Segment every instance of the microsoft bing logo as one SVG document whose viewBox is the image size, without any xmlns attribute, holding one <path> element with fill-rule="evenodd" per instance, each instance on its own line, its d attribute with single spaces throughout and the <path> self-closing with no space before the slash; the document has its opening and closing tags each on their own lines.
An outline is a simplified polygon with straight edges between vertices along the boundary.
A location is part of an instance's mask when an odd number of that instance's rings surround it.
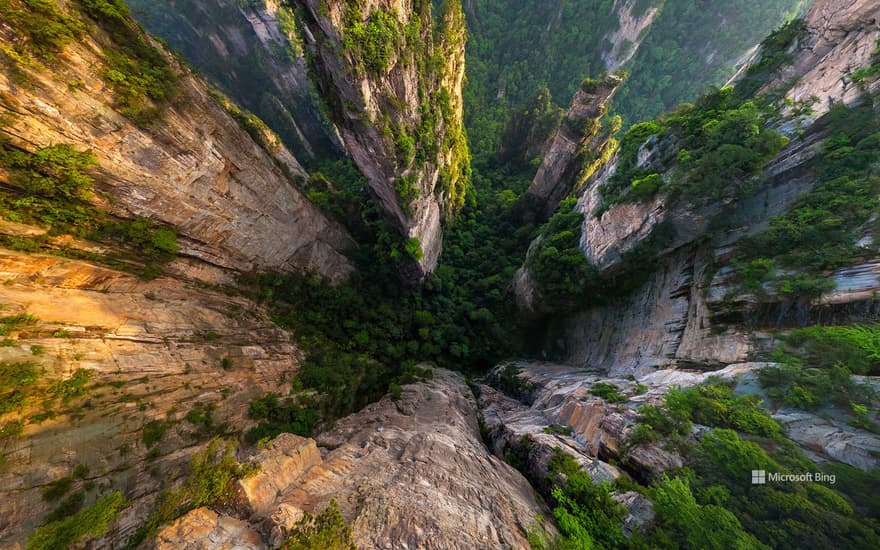
<svg viewBox="0 0 880 550">
<path fill-rule="evenodd" d="M 766 470 L 751 470 L 751 481 L 753 485 L 762 485 L 766 484 Z"/>
</svg>

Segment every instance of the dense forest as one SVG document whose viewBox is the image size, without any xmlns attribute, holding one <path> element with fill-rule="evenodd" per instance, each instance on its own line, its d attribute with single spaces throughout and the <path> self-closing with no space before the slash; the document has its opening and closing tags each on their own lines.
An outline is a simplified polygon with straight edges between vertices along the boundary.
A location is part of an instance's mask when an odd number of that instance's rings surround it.
<svg viewBox="0 0 880 550">
<path fill-rule="evenodd" d="M 468 45 L 467 84 L 465 88 L 467 106 L 466 121 L 474 152 L 490 154 L 496 151 L 511 113 L 546 88 L 556 105 L 567 108 L 577 86 L 584 77 L 597 77 L 606 69 L 602 54 L 612 49 L 607 37 L 621 25 L 616 11 L 626 2 L 607 0 L 568 0 L 551 3 L 534 0 L 520 0 L 502 3 L 478 0 L 466 11 L 471 35 Z M 682 102 L 692 100 L 712 85 L 721 85 L 732 75 L 735 62 L 774 28 L 805 7 L 804 0 L 775 0 L 763 2 L 707 0 L 700 2 L 681 0 L 639 0 L 632 3 L 632 13 L 637 16 L 652 7 L 661 8 L 654 23 L 643 32 L 643 41 L 632 60 L 623 67 L 630 76 L 618 93 L 615 108 L 627 125 L 653 118 Z"/>
</svg>

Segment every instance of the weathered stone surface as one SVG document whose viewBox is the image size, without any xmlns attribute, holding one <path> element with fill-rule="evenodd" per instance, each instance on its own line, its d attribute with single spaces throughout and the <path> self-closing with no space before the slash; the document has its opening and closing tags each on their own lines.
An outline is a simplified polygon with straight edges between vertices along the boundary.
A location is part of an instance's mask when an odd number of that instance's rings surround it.
<svg viewBox="0 0 880 550">
<path fill-rule="evenodd" d="M 273 440 L 266 449 L 260 452 L 254 460 L 260 464 L 260 471 L 255 475 L 239 480 L 237 484 L 245 504 L 251 515 L 265 516 L 274 510 L 274 503 L 280 492 L 291 486 L 310 468 L 321 462 L 321 455 L 313 439 L 309 439 L 290 434 L 282 434 Z"/>
<path fill-rule="evenodd" d="M 526 531 L 534 523 L 536 514 L 548 514 L 526 480 L 514 469 L 490 453 L 481 442 L 477 406 L 462 376 L 436 369 L 434 380 L 406 386 L 399 402 L 388 397 L 339 422 L 334 429 L 317 439 L 327 450 L 323 463 L 308 470 L 302 478 L 280 492 L 277 503 L 276 522 L 290 524 L 289 509 L 320 512 L 331 499 L 336 499 L 352 527 L 355 540 L 360 548 L 392 549 L 405 548 L 465 549 L 478 548 L 527 548 Z"/>
<path fill-rule="evenodd" d="M 635 56 L 642 42 L 660 11 L 660 6 L 650 6 L 637 16 L 633 14 L 633 10 L 639 2 L 635 0 L 615 0 L 612 9 L 618 16 L 619 24 L 617 28 L 605 35 L 604 39 L 612 45 L 611 49 L 602 52 L 602 58 L 609 72 L 614 72 L 618 70 Z"/>
<path fill-rule="evenodd" d="M 586 90 L 582 87 L 577 90 L 571 105 L 546 153 L 535 177 L 526 194 L 542 208 L 544 217 L 553 213 L 560 202 L 588 177 L 591 164 L 601 158 L 603 150 L 609 146 L 610 133 L 602 130 L 599 119 L 606 113 L 607 106 L 622 82 L 621 78 L 614 76 L 608 76 L 593 89 Z"/>
<path fill-rule="evenodd" d="M 157 550 L 264 550 L 268 547 L 262 543 L 260 535 L 244 522 L 215 512 L 207 508 L 198 508 L 188 513 L 161 530 L 157 535 L 153 548 Z"/>
<path fill-rule="evenodd" d="M 805 448 L 817 453 L 823 458 L 845 463 L 865 470 L 877 468 L 880 464 L 880 438 L 875 434 L 854 428 L 835 421 L 821 418 L 813 414 L 795 410 L 780 410 L 772 416 L 785 427 L 788 437 Z"/>
<path fill-rule="evenodd" d="M 462 132 L 462 101 L 461 88 L 464 76 L 464 16 L 457 1 L 444 4 L 449 8 L 443 16 L 430 13 L 431 4 L 397 0 L 370 0 L 359 5 L 361 21 L 366 21 L 379 10 L 396 18 L 401 28 L 395 35 L 404 40 L 402 27 L 419 19 L 417 43 L 389 45 L 394 49 L 385 71 L 366 70 L 363 60 L 344 39 L 346 18 L 350 16 L 347 2 L 301 1 L 304 42 L 311 51 L 319 90 L 334 107 L 333 114 L 347 149 L 377 197 L 386 216 L 405 237 L 419 239 L 424 255 L 405 275 L 408 279 L 421 280 L 436 267 L 442 244 L 442 220 L 456 205 L 450 202 L 462 200 L 470 167 Z M 414 137 L 419 148 L 428 133 L 437 141 L 436 150 L 419 159 L 402 153 L 396 141 L 402 136 Z M 397 188 L 406 179 L 417 194 L 411 199 L 400 196 Z M 442 103 L 440 120 L 429 120 L 427 110 L 434 111 Z M 435 64 L 426 58 L 433 55 L 441 62 L 439 67 L 425 69 Z"/>
<path fill-rule="evenodd" d="M 297 157 L 304 161 L 337 157 L 343 153 L 342 144 L 334 127 L 324 122 L 317 98 L 311 91 L 305 58 L 295 29 L 290 27 L 293 16 L 291 4 L 278 0 L 261 0 L 242 3 L 236 0 L 170 0 L 159 2 L 148 0 L 128 0 L 134 14 L 151 33 L 161 38 L 231 96 L 234 101 L 262 118 L 283 140 Z"/>
<path fill-rule="evenodd" d="M 294 177 L 305 177 L 301 167 L 280 142 L 268 143 L 269 152 L 256 143 L 209 93 L 204 84 L 178 66 L 180 93 L 164 110 L 160 119 L 146 129 L 138 128 L 113 108 L 113 95 L 100 76 L 106 68 L 100 45 L 85 36 L 82 43 L 70 45 L 50 70 L 36 66 L 23 67 L 24 80 L 4 70 L 0 75 L 0 113 L 12 113 L 13 125 L 3 132 L 17 145 L 29 150 L 65 142 L 80 150 L 92 150 L 101 165 L 95 187 L 109 198 L 101 205 L 124 217 L 142 216 L 177 228 L 182 254 L 233 271 L 314 269 L 335 280 L 347 275 L 352 267 L 342 253 L 354 244 L 343 228 L 311 203 L 276 163 L 286 165 Z"/>
<path fill-rule="evenodd" d="M 864 92 L 852 78 L 852 73 L 869 63 L 880 34 L 880 6 L 875 0 L 822 0 L 816 2 L 805 18 L 809 34 L 804 44 L 799 45 L 794 64 L 783 73 L 782 78 L 796 83 L 787 91 L 787 97 L 795 101 L 808 99 L 813 96 L 820 99 L 813 108 L 815 115 L 825 114 L 834 102 L 852 103 Z"/>
<path fill-rule="evenodd" d="M 286 377 L 297 369 L 303 355 L 286 334 L 271 322 L 266 311 L 249 300 L 163 278 L 145 283 L 133 276 L 76 260 L 0 250 L 0 299 L 6 316 L 28 312 L 39 320 L 5 336 L 13 344 L 0 348 L 0 361 L 33 363 L 42 370 L 39 386 L 42 397 L 53 382 L 67 379 L 80 368 L 92 373 L 84 395 L 67 400 L 39 397 L 27 403 L 23 410 L 1 415 L 0 424 L 21 418 L 27 423 L 21 437 L 4 442 L 4 462 L 0 469 L 0 548 L 21 543 L 55 504 L 45 502 L 40 493 L 47 484 L 70 474 L 79 463 L 90 467 L 87 479 L 74 481 L 73 492 L 89 481 L 123 491 L 132 506 L 124 511 L 106 544 L 116 548 L 147 517 L 155 494 L 187 469 L 190 457 L 217 433 L 231 433 L 248 427 L 253 423 L 246 415 L 250 401 L 268 391 L 283 393 L 290 389 Z M 169 424 L 153 456 L 142 438 L 144 427 L 150 420 Z M 212 409 L 210 427 L 185 420 L 188 412 Z M 45 412 L 47 406 L 55 416 L 27 424 L 28 419 Z M 231 369 L 222 369 L 223 358 L 231 358 Z"/>
</svg>

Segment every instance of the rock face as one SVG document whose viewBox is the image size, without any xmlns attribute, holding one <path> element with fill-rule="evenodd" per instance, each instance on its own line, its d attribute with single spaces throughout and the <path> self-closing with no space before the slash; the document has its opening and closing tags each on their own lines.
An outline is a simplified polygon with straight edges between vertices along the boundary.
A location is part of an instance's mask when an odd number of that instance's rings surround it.
<svg viewBox="0 0 880 550">
<path fill-rule="evenodd" d="M 303 356 L 286 333 L 270 322 L 267 312 L 249 300 L 163 278 L 146 283 L 133 276 L 80 261 L 1 250 L 0 272 L 5 283 L 0 289 L 0 303 L 4 304 L 4 316 L 27 312 L 38 320 L 4 336 L 11 344 L 0 348 L 0 363 L 32 363 L 40 372 L 36 387 L 22 409 L 0 415 L 0 425 L 22 419 L 25 423 L 21 436 L 2 441 L 3 463 L 0 467 L 0 548 L 15 548 L 58 503 L 44 501 L 40 493 L 50 483 L 70 475 L 79 464 L 89 467 L 85 479 L 75 479 L 71 492 L 85 490 L 88 496 L 110 488 L 123 491 L 132 506 L 123 513 L 108 545 L 116 548 L 145 519 L 156 493 L 187 468 L 191 454 L 202 449 L 214 435 L 238 432 L 253 423 L 246 416 L 250 401 L 267 392 L 288 390 L 287 376 L 296 370 Z M 81 369 L 88 378 L 82 394 L 66 399 L 53 396 L 49 389 L 56 382 L 72 379 Z M 143 434 L 151 421 L 164 429 L 157 442 L 148 445 Z M 232 529 L 224 523 L 216 529 Z"/>
<path fill-rule="evenodd" d="M 10 69 L 0 72 L 0 113 L 12 116 L 12 125 L 4 131 L 15 145 L 30 151 L 53 144 L 69 144 L 78 150 L 92 150 L 101 165 L 95 188 L 109 198 L 106 208 L 123 217 L 142 216 L 177 229 L 182 254 L 231 271 L 313 269 L 335 280 L 348 275 L 352 266 L 342 253 L 353 245 L 345 230 L 315 207 L 294 184 L 306 173 L 274 136 L 265 136 L 265 146 L 258 145 L 196 78 L 179 68 L 179 95 L 166 107 L 160 119 L 145 129 L 138 127 L 113 108 L 113 95 L 100 76 L 108 68 L 99 44 L 86 35 L 80 44 L 70 44 L 48 70 L 38 65 L 22 66 L 23 79 Z"/>
<path fill-rule="evenodd" d="M 612 137 L 616 129 L 603 128 L 600 119 L 606 114 L 609 103 L 622 81 L 619 77 L 609 76 L 597 82 L 585 82 L 576 92 L 571 106 L 543 158 L 541 165 L 526 194 L 538 205 L 545 217 L 553 213 L 561 200 L 586 181 L 616 147 Z"/>
<path fill-rule="evenodd" d="M 586 258 L 606 276 L 615 276 L 624 255 L 649 238 L 661 224 L 672 228 L 673 240 L 659 254 L 661 259 L 640 290 L 609 305 L 587 308 L 565 320 L 554 319 L 548 331 L 553 341 L 565 343 L 556 353 L 569 364 L 607 370 L 611 375 L 645 374 L 659 367 L 674 366 L 716 368 L 749 360 L 753 355 L 767 351 L 770 342 L 757 329 L 774 326 L 795 313 L 770 291 L 763 301 L 746 294 L 731 297 L 732 271 L 728 268 L 708 271 L 713 264 L 723 264 L 739 238 L 765 230 L 770 219 L 783 213 L 817 182 L 809 167 L 823 147 L 824 131 L 810 120 L 801 120 L 799 132 L 784 126 L 778 129 L 792 140 L 765 168 L 760 189 L 751 197 L 727 206 L 717 201 L 694 204 L 671 201 L 661 193 L 648 202 L 614 204 L 599 216 L 593 215 L 602 204 L 600 188 L 616 171 L 617 158 L 613 157 L 584 184 L 576 207 L 584 214 L 581 248 Z M 858 62 L 865 63 L 868 57 L 852 58 L 853 49 L 873 49 L 879 32 L 872 22 L 877 9 L 876 3 L 848 3 L 845 9 L 831 1 L 817 2 L 807 16 L 807 42 L 801 42 L 783 80 L 810 87 L 817 79 L 845 83 Z M 853 308 L 867 307 L 880 284 L 874 273 L 876 260 L 842 269 L 830 276 L 839 286 L 809 312 L 798 314 L 829 319 L 835 307 L 851 303 Z M 515 285 L 519 305 L 527 315 L 548 314 L 527 273 L 520 270 Z M 667 168 L 657 164 L 670 144 L 659 142 L 654 136 L 639 150 L 639 162 L 661 173 Z M 812 87 L 810 93 L 818 95 L 817 114 L 828 110 L 818 106 L 854 97 L 840 87 Z M 724 208 L 731 230 L 701 245 L 695 243 Z M 752 321 L 749 330 L 735 322 L 746 318 Z M 846 63 L 830 63 L 834 59 L 847 59 Z"/>
<path fill-rule="evenodd" d="M 833 103 L 839 101 L 851 103 L 864 92 L 851 76 L 855 71 L 868 64 L 880 35 L 880 5 L 870 0 L 820 0 L 815 3 L 805 18 L 808 33 L 795 52 L 795 62 L 763 89 L 768 90 L 782 82 L 794 82 L 785 96 L 794 101 L 806 100 L 815 96 L 819 101 L 812 107 L 817 116 L 827 112 Z M 875 89 L 880 83 L 874 82 Z"/>
<path fill-rule="evenodd" d="M 150 32 L 164 40 L 241 105 L 257 115 L 271 127 L 298 158 L 307 164 L 317 160 L 337 157 L 343 153 L 342 145 L 334 128 L 324 120 L 319 107 L 319 100 L 310 90 L 304 54 L 295 25 L 292 5 L 276 0 L 243 3 L 233 0 L 174 0 L 158 2 L 145 0 L 132 0 L 127 3 Z"/>
<path fill-rule="evenodd" d="M 660 12 L 662 4 L 649 6 L 641 13 L 636 13 L 635 8 L 642 3 L 635 0 L 615 0 L 612 10 L 618 14 L 619 26 L 605 35 L 605 40 L 611 45 L 611 49 L 602 53 L 602 58 L 609 72 L 614 72 L 618 70 L 635 56 L 641 43 Z"/>
<path fill-rule="evenodd" d="M 407 548 L 467 549 L 476 548 L 527 548 L 526 531 L 534 524 L 536 515 L 548 513 L 526 480 L 510 466 L 490 453 L 480 438 L 477 405 L 461 375 L 437 369 L 434 380 L 406 386 L 397 402 L 390 397 L 338 422 L 335 428 L 317 438 L 323 453 L 323 461 L 316 457 L 314 441 L 287 435 L 280 436 L 256 458 L 262 466 L 259 476 L 243 482 L 245 498 L 241 508 L 251 524 L 256 526 L 273 548 L 279 544 L 304 510 L 318 513 L 334 498 L 351 526 L 358 548 L 394 549 Z M 198 513 L 199 529 L 208 530 L 219 524 L 213 517 L 202 520 L 203 511 Z M 171 537 L 182 530 L 178 527 L 165 529 L 162 537 Z"/>
<path fill-rule="evenodd" d="M 444 10 L 433 14 L 431 3 L 421 0 L 374 0 L 354 2 L 326 2 L 307 0 L 303 1 L 300 22 L 306 47 L 311 51 L 319 90 L 328 102 L 347 149 L 368 181 L 388 219 L 398 228 L 404 237 L 418 239 L 423 253 L 405 276 L 412 280 L 421 280 L 436 267 L 442 244 L 442 220 L 461 208 L 470 173 L 469 155 L 463 130 L 461 87 L 464 75 L 464 18 L 459 1 L 443 2 Z M 374 45 L 364 36 L 367 32 L 380 37 L 381 46 Z"/>
</svg>

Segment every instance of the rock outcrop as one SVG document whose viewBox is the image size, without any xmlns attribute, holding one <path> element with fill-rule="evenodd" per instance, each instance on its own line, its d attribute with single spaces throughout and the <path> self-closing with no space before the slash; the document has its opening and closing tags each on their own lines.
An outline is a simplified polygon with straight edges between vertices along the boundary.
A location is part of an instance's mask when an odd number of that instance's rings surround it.
<svg viewBox="0 0 880 550">
<path fill-rule="evenodd" d="M 568 363 L 607 370 L 611 375 L 645 374 L 659 367 L 676 366 L 714 368 L 745 361 L 768 350 L 768 340 L 759 329 L 776 326 L 793 313 L 771 289 L 762 300 L 744 293 L 732 298 L 732 270 L 724 265 L 740 238 L 765 230 L 771 218 L 784 214 L 798 198 L 818 183 L 809 166 L 821 152 L 826 134 L 809 116 L 778 128 L 792 139 L 785 148 L 765 166 L 761 187 L 750 197 L 733 203 L 672 201 L 661 192 L 645 202 L 623 202 L 603 209 L 600 188 L 614 174 L 618 161 L 615 155 L 588 180 L 579 194 L 577 207 L 584 215 L 580 247 L 588 261 L 606 276 L 615 276 L 625 255 L 649 239 L 662 224 L 673 237 L 657 254 L 661 259 L 639 290 L 608 305 L 587 308 L 565 320 L 553 319 L 548 330 L 554 342 L 564 342 L 563 348 L 553 350 Z M 781 71 L 787 76 L 768 88 L 778 89 L 781 81 L 807 87 L 819 77 L 813 72 L 822 70 L 824 81 L 847 82 L 857 63 L 867 64 L 869 56 L 850 57 L 854 47 L 860 52 L 874 48 L 879 32 L 872 22 L 877 8 L 873 3 L 855 3 L 844 8 L 830 1 L 816 3 L 806 17 L 808 38 L 798 41 L 791 65 Z M 870 309 L 871 295 L 880 285 L 874 274 L 874 259 L 863 264 L 844 268 L 828 276 L 839 286 L 820 300 L 806 316 L 832 318 L 834 308 L 846 304 Z M 521 269 L 514 284 L 520 307 L 530 316 L 548 313 L 527 269 Z M 671 156 L 663 149 L 675 146 L 652 137 L 639 149 L 639 165 L 661 173 L 669 169 L 659 160 Z M 820 106 L 855 97 L 834 86 L 811 89 L 819 97 L 816 114 L 827 111 Z M 722 211 L 729 231 L 696 245 Z M 748 329 L 735 321 L 752 320 Z M 830 63 L 834 59 L 847 59 L 846 63 Z"/>
<path fill-rule="evenodd" d="M 85 491 L 90 499 L 97 491 L 122 490 L 132 506 L 122 513 L 110 545 L 118 547 L 147 517 L 156 494 L 185 469 L 191 456 L 216 435 L 239 433 L 253 422 L 246 417 L 250 401 L 270 391 L 283 392 L 289 387 L 288 376 L 296 371 L 303 355 L 287 334 L 270 321 L 268 312 L 249 300 L 163 277 L 146 283 L 133 276 L 78 260 L 0 250 L 0 275 L 6 283 L 0 287 L 4 315 L 31 314 L 34 320 L 3 337 L 7 342 L 0 349 L 0 362 L 5 365 L 32 364 L 40 374 L 22 406 L 0 415 L 0 425 L 24 421 L 22 434 L 0 442 L 4 459 L 0 467 L 0 548 L 15 548 L 58 503 L 44 500 L 40 494 L 51 483 L 71 475 L 80 464 L 88 469 L 84 479 L 74 481 L 70 492 Z M 51 386 L 70 380 L 83 380 L 81 389 L 63 398 Z M 155 441 L 144 436 L 151 428 L 158 437 Z"/>
<path fill-rule="evenodd" d="M 176 67 L 178 93 L 173 102 L 163 108 L 160 118 L 146 127 L 138 127 L 114 105 L 114 95 L 103 77 L 109 64 L 101 42 L 86 33 L 77 44 L 72 43 L 53 61 L 51 70 L 40 64 L 6 65 L 0 73 L 0 113 L 13 119 L 10 126 L 2 130 L 15 146 L 31 151 L 54 144 L 68 144 L 79 150 L 92 150 L 100 166 L 95 188 L 108 199 L 103 206 L 121 217 L 142 216 L 177 230 L 181 254 L 221 268 L 239 272 L 262 270 L 289 271 L 311 269 L 335 280 L 348 275 L 352 266 L 343 253 L 354 244 L 345 230 L 309 201 L 295 184 L 306 175 L 294 157 L 272 136 L 266 133 L 262 146 L 245 131 L 199 80 L 182 67 Z"/>
<path fill-rule="evenodd" d="M 309 0 L 303 1 L 300 23 L 305 45 L 311 52 L 319 90 L 328 103 L 348 150 L 375 194 L 387 218 L 398 228 L 405 239 L 417 239 L 423 254 L 415 256 L 405 278 L 420 281 L 436 267 L 442 244 L 442 220 L 461 208 L 470 173 L 469 154 L 463 128 L 461 87 L 464 76 L 465 22 L 459 1 L 443 2 L 443 11 L 433 12 L 431 1 L 376 0 L 353 2 L 324 2 Z"/>
<path fill-rule="evenodd" d="M 537 514 L 548 514 L 529 484 L 517 471 L 488 451 L 480 438 L 477 405 L 462 375 L 436 369 L 434 380 L 405 386 L 398 401 L 388 397 L 338 422 L 333 430 L 318 437 L 324 459 L 316 455 L 315 441 L 282 434 L 256 457 L 262 471 L 254 478 L 241 482 L 243 499 L 240 511 L 272 548 L 281 543 L 304 511 L 320 512 L 334 498 L 352 527 L 357 547 L 382 549 L 413 548 L 463 549 L 480 548 L 527 548 L 526 531 L 535 524 Z M 181 520 L 183 526 L 195 523 L 200 531 L 215 531 L 230 521 L 219 520 L 199 509 Z M 170 541 L 184 530 L 177 524 L 166 528 L 159 538 Z M 185 536 L 175 540 L 184 544 Z"/>
<path fill-rule="evenodd" d="M 527 196 L 538 206 L 543 218 L 551 215 L 556 209 L 560 201 L 579 187 L 605 162 L 616 147 L 613 135 L 620 128 L 603 128 L 600 120 L 606 113 L 611 99 L 622 82 L 618 76 L 608 76 L 596 81 L 586 80 L 575 94 L 569 109 L 544 156 L 535 178 L 527 191 Z"/>
<path fill-rule="evenodd" d="M 787 89 L 786 97 L 794 102 L 815 99 L 812 108 L 815 117 L 824 114 L 836 102 L 852 103 L 865 91 L 853 78 L 853 73 L 868 64 L 880 38 L 880 5 L 870 0 L 820 0 L 815 3 L 804 19 L 807 31 L 793 53 L 795 61 L 785 68 L 762 89 L 766 92 L 781 86 Z M 876 89 L 880 83 L 874 82 L 872 87 Z"/>
<path fill-rule="evenodd" d="M 158 2 L 147 0 L 128 0 L 136 16 L 151 33 L 163 39 L 231 97 L 234 101 L 257 115 L 280 136 L 296 157 L 308 165 L 312 162 L 340 156 L 343 152 L 342 144 L 334 128 L 320 112 L 319 99 L 311 91 L 304 54 L 295 24 L 292 5 L 278 0 L 262 0 L 258 2 L 241 2 L 234 0 L 177 0 Z"/>
<path fill-rule="evenodd" d="M 637 7 L 645 4 L 636 0 L 615 0 L 612 10 L 618 14 L 619 26 L 606 34 L 605 39 L 612 48 L 602 53 L 602 58 L 609 72 L 616 72 L 635 56 L 642 41 L 648 33 L 662 7 L 662 3 L 647 6 L 640 14 L 635 11 Z"/>
</svg>

